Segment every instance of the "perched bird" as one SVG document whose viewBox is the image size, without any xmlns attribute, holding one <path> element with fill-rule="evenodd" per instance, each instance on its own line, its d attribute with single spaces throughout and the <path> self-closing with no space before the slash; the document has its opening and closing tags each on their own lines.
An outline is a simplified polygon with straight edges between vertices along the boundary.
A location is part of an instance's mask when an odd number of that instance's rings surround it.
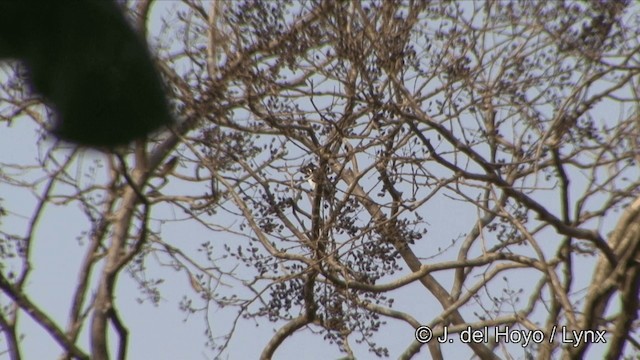
<svg viewBox="0 0 640 360">
<path fill-rule="evenodd" d="M 185 268 L 187 272 L 189 279 L 189 283 L 192 288 L 196 293 L 200 293 L 204 291 L 206 291 L 205 290 L 200 283 L 199 279 L 188 270 Z"/>
<path fill-rule="evenodd" d="M 178 157 L 173 155 L 167 162 L 160 166 L 155 175 L 157 177 L 162 179 L 161 183 L 155 186 L 150 184 L 150 185 L 156 192 L 167 184 L 169 180 L 167 177 L 173 173 L 178 164 Z"/>
<path fill-rule="evenodd" d="M 21 61 L 25 65 L 32 90 L 42 95 L 45 103 L 54 110 L 52 132 L 61 139 L 87 146 L 111 148 L 145 136 L 172 122 L 162 82 L 143 39 L 130 26 L 115 2 L 110 0 L 56 1 L 1 0 L 0 5 L 0 59 L 12 59 Z"/>
<path fill-rule="evenodd" d="M 317 172 L 317 168 L 315 164 L 311 163 L 301 169 L 302 171 L 305 175 L 305 179 L 311 187 L 312 190 L 316 190 L 315 189 L 319 181 Z"/>
<path fill-rule="evenodd" d="M 301 169 L 301 172 L 305 174 L 305 179 L 310 186 L 314 192 L 317 186 L 321 186 L 321 195 L 325 200 L 329 201 L 334 195 L 333 187 L 331 183 L 327 177 L 322 175 L 317 166 L 312 163 L 310 163 Z"/>
<path fill-rule="evenodd" d="M 166 163 L 162 165 L 158 171 L 156 176 L 162 178 L 164 178 L 172 173 L 175 169 L 178 163 L 178 157 L 176 156 L 172 156 Z"/>
</svg>

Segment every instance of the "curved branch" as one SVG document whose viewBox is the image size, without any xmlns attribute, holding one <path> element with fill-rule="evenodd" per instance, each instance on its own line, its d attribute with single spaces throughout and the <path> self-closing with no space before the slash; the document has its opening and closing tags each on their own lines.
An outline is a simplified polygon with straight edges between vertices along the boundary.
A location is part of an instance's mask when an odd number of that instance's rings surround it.
<svg viewBox="0 0 640 360">
<path fill-rule="evenodd" d="M 49 317 L 35 305 L 31 301 L 27 296 L 23 294 L 8 281 L 3 274 L 0 274 L 0 287 L 5 293 L 9 297 L 17 303 L 19 307 L 29 314 L 32 319 L 46 329 L 58 343 L 61 347 L 70 353 L 74 357 L 83 360 L 90 360 L 89 356 L 86 354 L 73 343 L 69 341 L 62 330 L 55 324 L 53 320 Z"/>
<path fill-rule="evenodd" d="M 260 357 L 261 360 L 268 360 L 272 359 L 273 355 L 276 350 L 282 343 L 285 339 L 301 328 L 311 323 L 308 318 L 309 317 L 305 314 L 292 320 L 279 329 L 276 333 L 267 344 L 263 350 Z"/>
</svg>

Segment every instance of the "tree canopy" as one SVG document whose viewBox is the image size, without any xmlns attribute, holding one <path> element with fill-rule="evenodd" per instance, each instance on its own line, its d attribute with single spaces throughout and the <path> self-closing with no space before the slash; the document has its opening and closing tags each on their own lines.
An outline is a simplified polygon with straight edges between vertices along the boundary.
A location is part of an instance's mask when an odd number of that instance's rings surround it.
<svg viewBox="0 0 640 360">
<path fill-rule="evenodd" d="M 145 1 L 128 4 L 131 19 L 143 28 L 153 16 L 163 19 L 161 29 L 147 29 L 177 122 L 170 130 L 111 152 L 89 152 L 43 138 L 38 143 L 40 155 L 29 164 L 3 157 L 0 169 L 0 289 L 4 293 L 0 324 L 6 350 L 15 360 L 21 356 L 21 317 L 30 316 L 54 338 L 67 358 L 127 357 L 127 317 L 120 317 L 116 298 L 137 296 L 119 292 L 123 276 L 139 283 L 139 299 L 157 304 L 172 285 L 154 271 L 163 267 L 185 274 L 194 292 L 184 294 L 178 310 L 205 319 L 205 339 L 193 343 L 212 357 L 234 357 L 230 342 L 244 327 L 258 325 L 267 329 L 255 342 L 263 359 L 278 358 L 278 350 L 297 333 L 319 338 L 350 358 L 379 357 L 411 358 L 422 352 L 438 360 L 461 349 L 482 359 L 521 357 L 574 359 L 596 353 L 613 360 L 639 352 L 638 309 L 640 282 L 640 86 L 640 8 L 628 2 L 569 2 L 277 1 L 182 1 L 165 12 Z M 50 237 L 34 231 L 38 223 L 69 206 L 81 210 L 74 223 L 84 230 L 77 244 L 68 238 L 59 247 L 79 246 L 85 254 L 68 280 L 75 284 L 65 324 L 48 317 L 45 302 L 31 298 L 28 278 L 37 270 L 30 254 Z M 25 90 L 18 63 L 3 65 L 4 77 L 0 91 L 0 122 L 32 121 L 41 130 L 49 125 L 41 100 Z M 457 335 L 468 328 L 515 329 L 541 335 L 546 341 L 533 341 L 524 346 L 493 337 L 485 342 L 422 343 L 412 336 L 421 326 L 429 326 L 434 336 Z M 37 199 L 27 211 L 2 195 L 13 188 Z M 570 334 L 604 334 L 605 344 L 560 337 L 561 328 Z M 230 323 L 216 322 L 217 310 L 235 315 Z M 181 225 L 182 236 L 164 230 Z M 88 347 L 80 340 L 87 333 Z"/>
</svg>

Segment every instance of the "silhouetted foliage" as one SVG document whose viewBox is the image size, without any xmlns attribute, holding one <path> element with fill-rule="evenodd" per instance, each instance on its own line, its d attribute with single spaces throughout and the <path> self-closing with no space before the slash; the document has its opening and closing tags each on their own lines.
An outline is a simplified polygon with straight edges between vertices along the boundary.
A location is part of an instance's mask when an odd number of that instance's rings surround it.
<svg viewBox="0 0 640 360">
<path fill-rule="evenodd" d="M 129 25 L 115 3 L 109 0 L 61 1 L 42 2 L 10 0 L 0 2 L 0 57 L 24 61 L 33 90 L 41 95 L 54 110 L 52 132 L 62 139 L 85 145 L 110 147 L 126 144 L 172 123 L 162 84 L 145 44 Z"/>
</svg>

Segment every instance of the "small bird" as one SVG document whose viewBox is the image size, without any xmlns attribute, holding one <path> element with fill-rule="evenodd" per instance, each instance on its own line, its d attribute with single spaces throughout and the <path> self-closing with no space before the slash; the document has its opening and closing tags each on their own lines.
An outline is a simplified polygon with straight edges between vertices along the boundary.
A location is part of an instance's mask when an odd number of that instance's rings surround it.
<svg viewBox="0 0 640 360">
<path fill-rule="evenodd" d="M 205 290 L 200 283 L 199 279 L 189 271 L 187 270 L 186 269 L 189 279 L 189 281 L 190 285 L 195 292 L 200 293 L 204 291 L 206 291 Z"/>
<path fill-rule="evenodd" d="M 175 169 L 178 163 L 178 158 L 177 156 L 173 156 L 158 170 L 157 177 L 164 178 L 172 173 Z"/>
<path fill-rule="evenodd" d="M 315 190 L 316 187 L 318 182 L 317 176 L 317 167 L 312 163 L 309 164 L 302 168 L 302 172 L 307 176 L 305 178 L 311 187 L 312 190 Z"/>
<path fill-rule="evenodd" d="M 327 175 L 321 175 L 321 173 L 316 165 L 311 163 L 302 168 L 301 172 L 305 174 L 305 179 L 308 183 L 313 191 L 315 192 L 317 186 L 321 186 L 321 197 L 328 201 L 335 195 L 335 191 L 332 184 L 326 176 Z"/>
</svg>

